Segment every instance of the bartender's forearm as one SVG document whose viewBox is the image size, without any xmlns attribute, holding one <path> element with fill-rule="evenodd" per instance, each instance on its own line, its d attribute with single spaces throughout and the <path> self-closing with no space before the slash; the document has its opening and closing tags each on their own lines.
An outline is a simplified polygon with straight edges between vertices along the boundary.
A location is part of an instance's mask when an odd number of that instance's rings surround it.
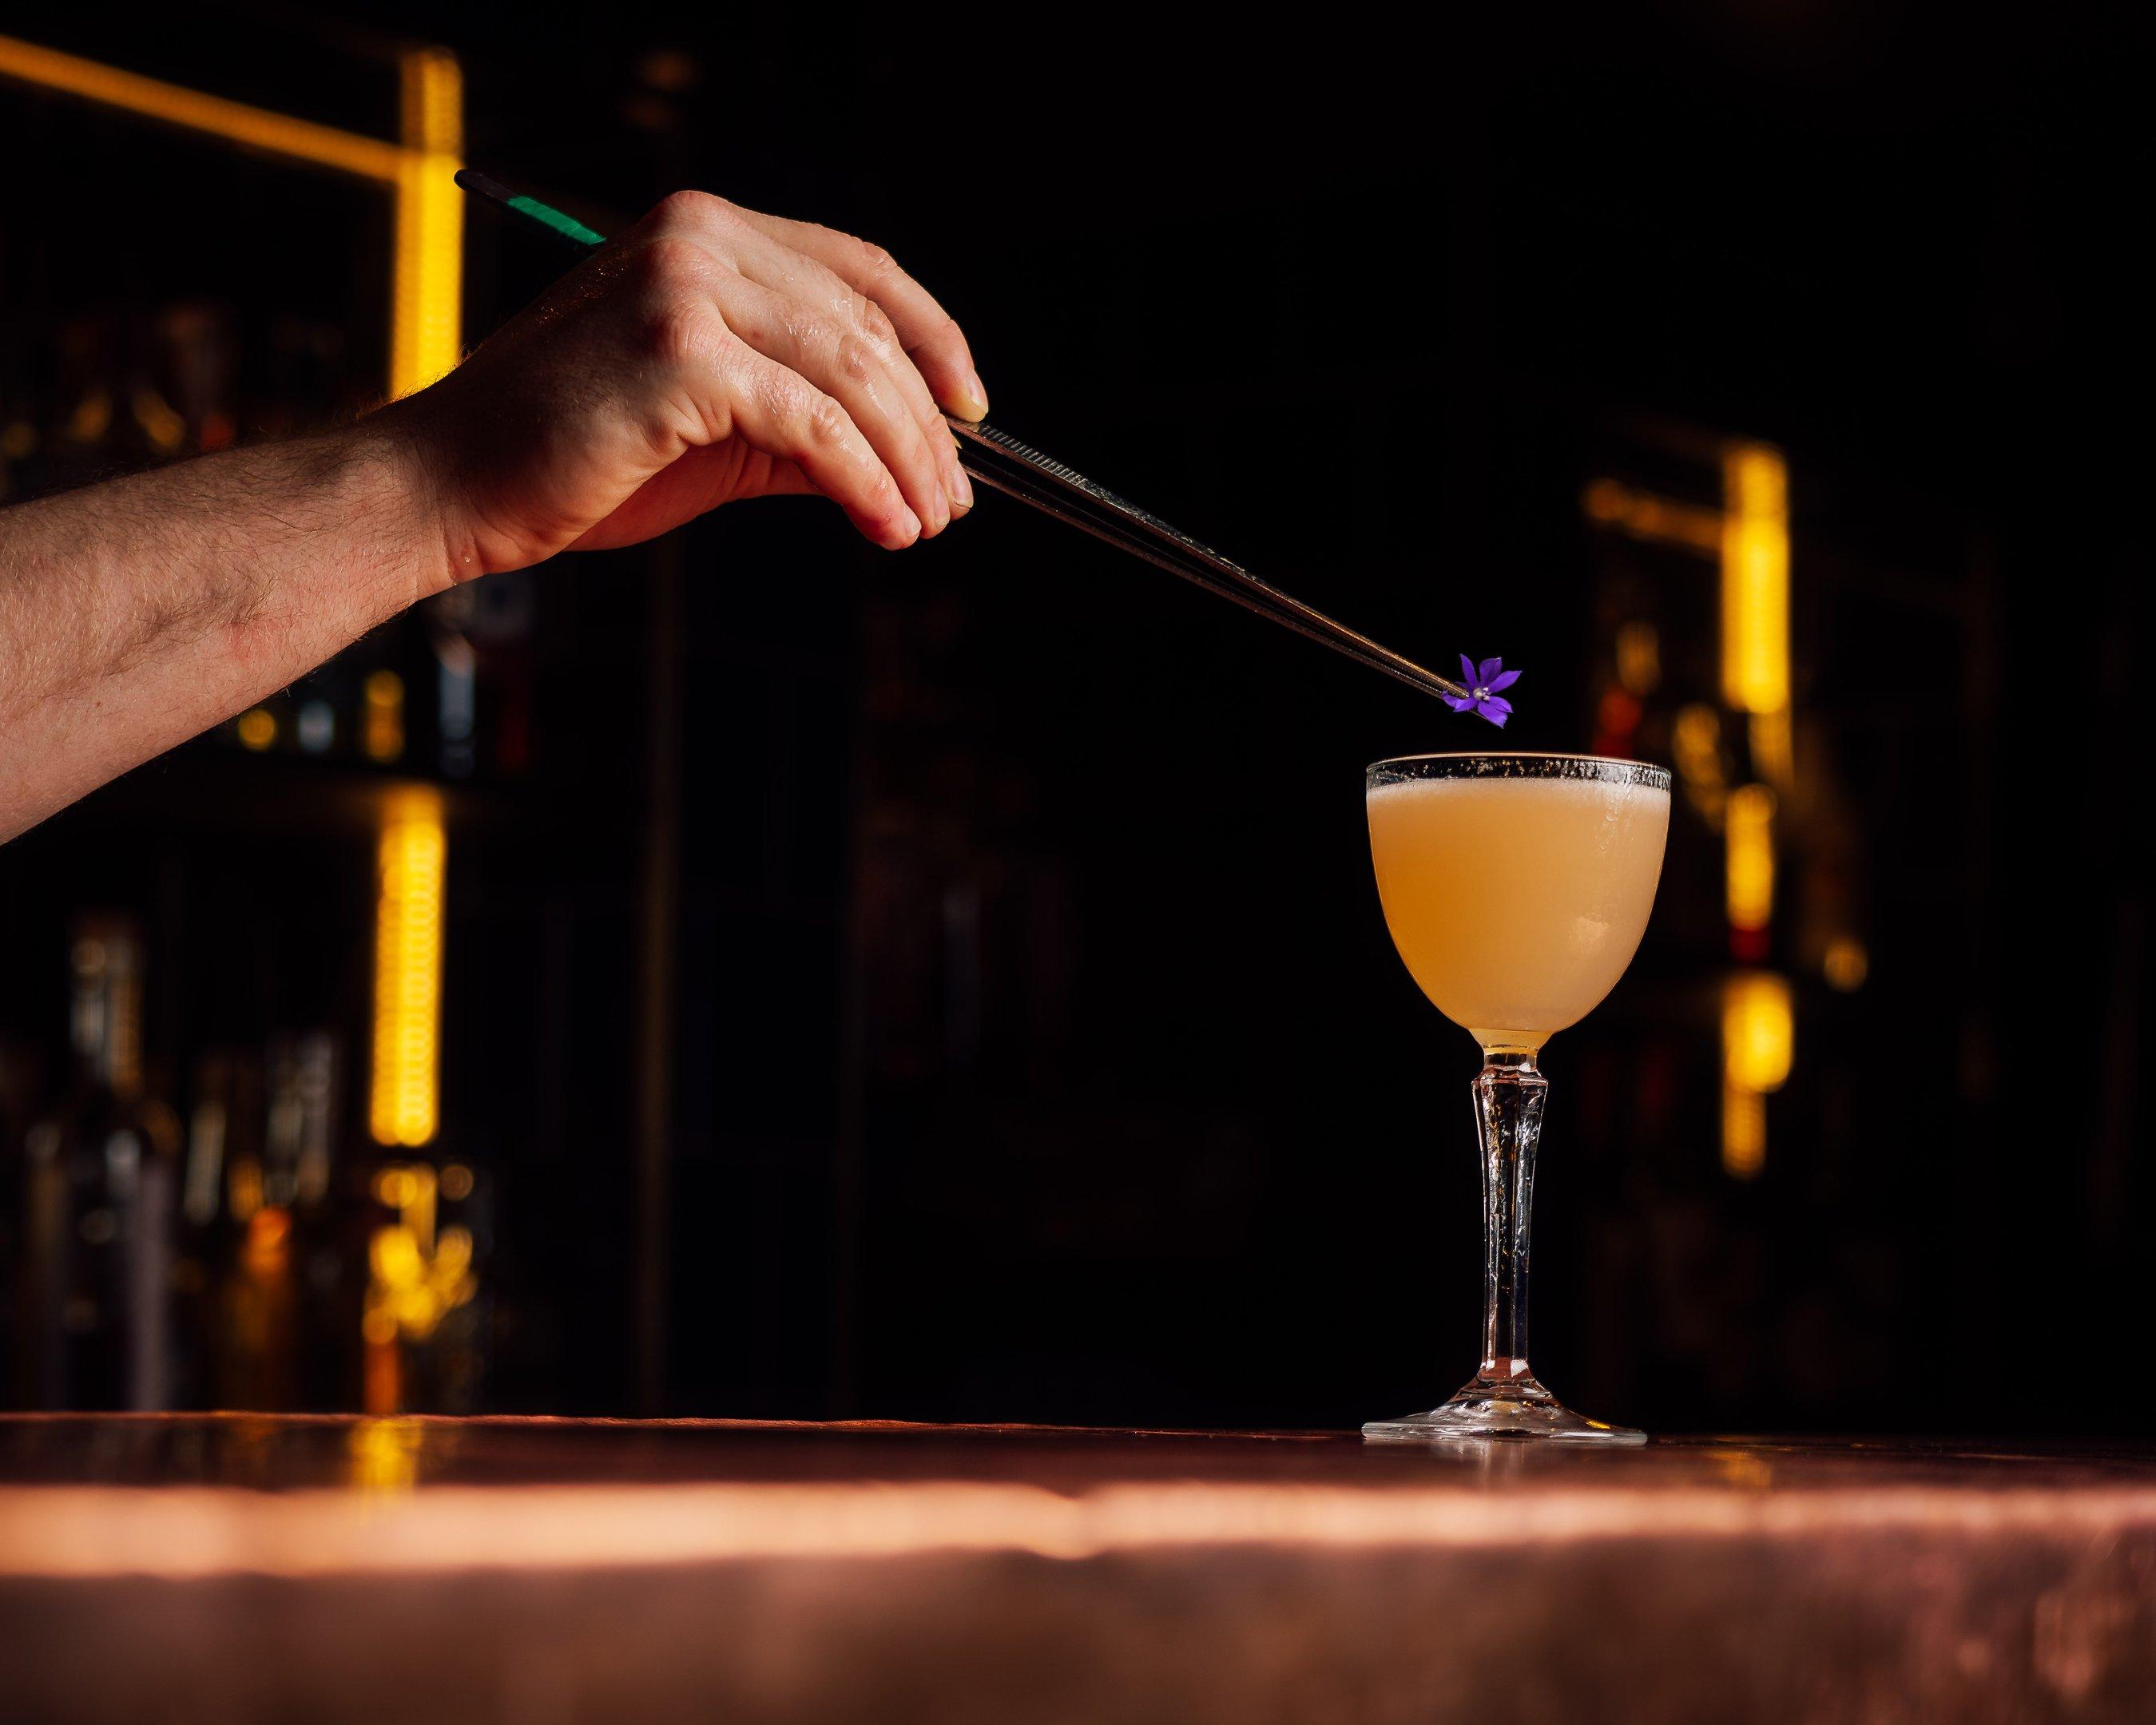
<svg viewBox="0 0 2156 1725">
<path fill-rule="evenodd" d="M 392 412 L 346 430 L 281 444 L 212 455 L 0 511 L 0 840 L 23 831 L 96 786 L 223 719 L 297 678 L 389 616 L 449 583 L 447 559 L 418 451 L 400 433 Z"/>
<path fill-rule="evenodd" d="M 565 550 L 629 545 L 739 498 L 817 492 L 837 502 L 871 541 L 894 550 L 940 533 L 973 501 L 942 410 L 979 418 L 988 402 L 958 325 L 881 248 L 832 230 L 758 214 L 701 192 L 672 196 L 434 384 L 347 431 L 275 447 L 220 454 L 0 512 L 0 840 L 21 831 L 87 791 L 290 683 L 389 615 L 455 581 L 533 565 Z"/>
</svg>

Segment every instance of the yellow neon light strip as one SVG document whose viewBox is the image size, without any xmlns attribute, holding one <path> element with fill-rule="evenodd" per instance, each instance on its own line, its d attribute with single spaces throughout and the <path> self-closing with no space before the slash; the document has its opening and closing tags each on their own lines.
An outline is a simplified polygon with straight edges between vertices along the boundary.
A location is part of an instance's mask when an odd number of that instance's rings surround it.
<svg viewBox="0 0 2156 1725">
<path fill-rule="evenodd" d="M 1794 1011 L 1788 980 L 1773 973 L 1753 972 L 1732 977 L 1726 985 L 1722 1004 L 1723 1094 L 1722 1159 L 1726 1173 L 1741 1180 L 1755 1177 L 1763 1168 L 1766 1149 L 1765 1095 L 1781 1088 L 1789 1077 L 1794 1063 Z"/>
<path fill-rule="evenodd" d="M 1725 502 L 1721 543 L 1722 672 L 1725 699 L 1731 707 L 1748 713 L 1770 713 L 1787 708 L 1790 699 L 1789 607 L 1790 563 L 1786 463 L 1779 451 L 1763 444 L 1743 443 L 1730 446 L 1723 456 Z"/>
<path fill-rule="evenodd" d="M 439 49 L 410 49 L 400 58 L 404 143 L 395 145 L 193 90 L 0 35 L 0 74 L 291 159 L 355 175 L 390 188 L 396 202 L 389 379 L 392 396 L 407 394 L 449 371 L 460 357 L 463 194 L 452 182 L 462 148 L 462 77 L 455 57 Z"/>
<path fill-rule="evenodd" d="M 218 136 L 259 150 L 394 185 L 406 152 L 394 145 L 193 90 L 0 35 L 0 74 Z"/>
<path fill-rule="evenodd" d="M 464 194 L 454 182 L 462 149 L 462 82 L 455 57 L 441 49 L 419 49 L 407 51 L 400 59 L 404 151 L 396 183 L 395 256 L 390 384 L 393 397 L 411 393 L 448 373 L 460 358 L 461 266 Z"/>
<path fill-rule="evenodd" d="M 1721 1158 L 1725 1172 L 1736 1180 L 1752 1180 L 1763 1170 L 1766 1146 L 1765 1102 L 1760 1093 L 1725 1083 L 1723 1093 Z"/>
<path fill-rule="evenodd" d="M 1775 973 L 1745 972 L 1730 979 L 1724 993 L 1722 1023 L 1726 1078 L 1738 1088 L 1762 1093 L 1776 1091 L 1789 1078 L 1794 1060 L 1794 1014 L 1791 992 L 1787 980 Z"/>
<path fill-rule="evenodd" d="M 417 1147 L 430 1142 L 437 1131 L 439 1031 L 447 833 L 437 800 L 422 797 L 403 801 L 392 810 L 380 840 L 375 999 L 370 1118 L 372 1135 L 382 1144 Z"/>
<path fill-rule="evenodd" d="M 1773 829 L 1777 800 L 1772 790 L 1763 784 L 1748 784 L 1730 791 L 1726 808 L 1726 902 L 1727 919 L 1732 929 L 1753 930 L 1767 929 L 1772 919 L 1775 885 L 1775 865 Z"/>
</svg>

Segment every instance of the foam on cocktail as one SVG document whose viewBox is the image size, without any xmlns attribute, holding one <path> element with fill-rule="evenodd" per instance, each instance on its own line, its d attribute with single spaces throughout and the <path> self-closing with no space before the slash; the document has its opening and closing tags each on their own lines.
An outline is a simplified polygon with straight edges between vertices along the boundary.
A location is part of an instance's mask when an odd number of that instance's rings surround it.
<svg viewBox="0 0 2156 1725">
<path fill-rule="evenodd" d="M 1366 800 L 1378 887 L 1394 942 L 1417 983 L 1440 1011 L 1489 1047 L 1534 1049 L 1598 1005 L 1623 973 L 1638 946 L 1651 909 L 1667 832 L 1670 794 L 1658 786 L 1581 778 L 1466 777 L 1411 779 L 1370 789 Z"/>
</svg>

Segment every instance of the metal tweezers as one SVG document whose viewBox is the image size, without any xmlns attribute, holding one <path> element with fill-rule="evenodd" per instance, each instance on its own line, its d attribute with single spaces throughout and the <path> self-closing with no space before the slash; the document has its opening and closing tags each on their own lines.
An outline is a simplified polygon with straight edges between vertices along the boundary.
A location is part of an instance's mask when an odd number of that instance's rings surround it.
<svg viewBox="0 0 2156 1725">
<path fill-rule="evenodd" d="M 1461 685 L 1422 667 L 1274 587 L 1214 550 L 1078 473 L 986 424 L 952 419 L 947 422 L 960 440 L 960 464 L 975 479 L 1295 632 L 1425 693 L 1463 699 L 1470 692 Z"/>
<path fill-rule="evenodd" d="M 961 444 L 960 465 L 981 482 L 1358 662 L 1424 692 L 1462 700 L 1470 692 L 1462 685 L 1428 670 L 1266 583 L 1217 552 L 1068 468 L 984 423 L 948 420 Z M 526 222 L 536 224 L 584 253 L 604 243 L 603 237 L 565 213 L 467 167 L 455 172 L 455 182 L 462 189 Z"/>
</svg>

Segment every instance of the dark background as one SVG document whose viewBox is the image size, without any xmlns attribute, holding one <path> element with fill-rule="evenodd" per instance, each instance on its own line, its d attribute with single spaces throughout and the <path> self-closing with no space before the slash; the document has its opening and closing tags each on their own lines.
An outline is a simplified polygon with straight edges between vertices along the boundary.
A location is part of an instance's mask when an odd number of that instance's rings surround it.
<svg viewBox="0 0 2156 1725">
<path fill-rule="evenodd" d="M 1478 23 L 1370 13 L 806 13 L 747 24 L 707 7 L 71 9 L 10 26 L 24 37 L 386 137 L 399 38 L 443 42 L 466 68 L 468 160 L 608 226 L 681 182 L 884 243 L 962 319 L 1002 424 L 1417 658 L 1497 653 L 1526 669 L 1507 744 L 1590 747 L 1619 622 L 1656 617 L 1666 669 L 1633 746 L 1666 761 L 1675 711 L 1715 698 L 1712 566 L 1594 531 L 1580 493 L 1607 474 L 1712 503 L 1717 439 L 1770 440 L 1791 467 L 1798 769 L 1771 963 L 1795 990 L 1796 1052 L 1757 1179 L 1733 1180 L 1719 1159 L 1720 842 L 1680 803 L 1656 923 L 1627 981 L 1546 1058 L 1554 1091 L 1537 1207 L 1536 1364 L 1575 1406 L 1647 1427 L 2145 1432 L 2147 844 L 2132 816 L 2146 772 L 2144 437 L 2129 388 L 2123 50 L 2053 14 L 1994 33 L 1958 10 L 1791 0 Z M 542 668 L 533 775 L 477 796 L 452 827 L 444 1139 L 488 1197 L 481 1406 L 563 1411 L 1339 1426 L 1439 1400 L 1472 1366 L 1480 1260 L 1466 1040 L 1427 1007 L 1390 951 L 1369 878 L 1359 768 L 1384 754 L 1496 745 L 1496 735 L 993 497 L 942 540 L 887 558 L 813 502 L 737 506 L 654 550 L 567 562 L 529 577 Z M 340 789 L 268 762 L 161 762 L 0 852 L 0 1011 L 23 1118 L 51 1079 L 68 909 L 113 899 L 151 916 L 151 1042 L 181 1093 L 198 1042 L 305 1020 L 364 1025 L 369 847 L 328 816 Z M 364 193 L 0 84 L 0 124 L 48 166 L 9 196 L 0 272 L 38 237 L 37 291 L 10 281 L 11 352 L 83 295 L 208 294 L 251 323 L 303 305 L 373 352 L 386 212 Z M 466 328 L 477 340 L 565 260 L 471 211 Z M 1817 883 L 1870 955 L 1862 987 L 1826 987 L 1808 911 Z"/>
</svg>

